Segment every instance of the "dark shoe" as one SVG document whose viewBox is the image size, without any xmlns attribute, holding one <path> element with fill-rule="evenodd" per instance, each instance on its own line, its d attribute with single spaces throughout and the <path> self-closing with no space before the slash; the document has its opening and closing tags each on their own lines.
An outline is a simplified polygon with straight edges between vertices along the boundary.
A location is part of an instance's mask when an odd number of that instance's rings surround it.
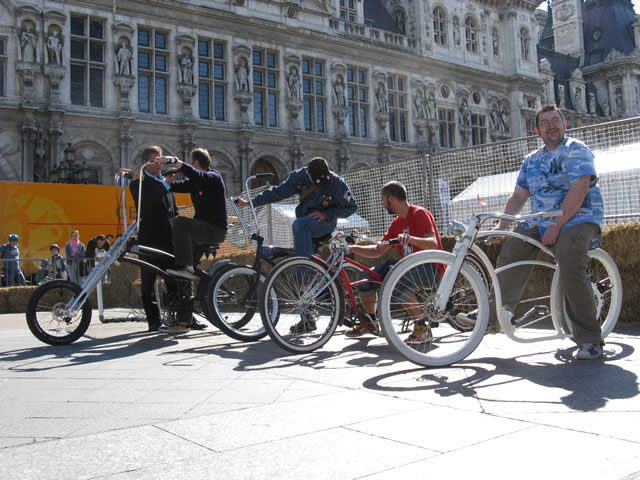
<svg viewBox="0 0 640 480">
<path fill-rule="evenodd" d="M 209 327 L 205 324 L 199 322 L 194 318 L 192 318 L 191 327 L 192 330 L 203 330 L 207 328 Z"/>
<path fill-rule="evenodd" d="M 603 350 L 600 345 L 592 344 L 582 344 L 576 354 L 576 359 L 583 360 L 589 360 L 596 359 L 600 358 L 603 354 Z"/>
<path fill-rule="evenodd" d="M 158 331 L 161 324 L 159 323 L 161 322 L 149 322 L 148 325 L 148 330 L 149 332 L 153 332 Z"/>
<path fill-rule="evenodd" d="M 290 327 L 290 332 L 294 334 L 299 334 L 310 333 L 316 330 L 316 322 L 309 318 L 305 318 L 305 316 L 302 316 L 301 320 L 296 324 Z"/>
</svg>

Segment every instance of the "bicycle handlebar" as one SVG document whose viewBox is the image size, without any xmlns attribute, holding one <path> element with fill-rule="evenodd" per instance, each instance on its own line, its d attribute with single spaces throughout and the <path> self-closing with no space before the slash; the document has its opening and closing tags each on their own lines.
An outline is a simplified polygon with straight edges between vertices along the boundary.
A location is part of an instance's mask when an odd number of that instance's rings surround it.
<svg viewBox="0 0 640 480">
<path fill-rule="evenodd" d="M 509 221 L 520 222 L 528 220 L 532 220 L 546 218 L 551 218 L 559 216 L 563 214 L 563 210 L 555 210 L 551 211 L 545 211 L 532 214 L 524 215 L 512 215 L 501 213 L 482 213 L 474 215 L 479 219 L 483 219 L 494 218 L 501 220 L 505 220 Z"/>
<path fill-rule="evenodd" d="M 361 234 L 339 232 L 334 236 L 334 240 L 342 243 L 348 245 L 354 245 L 356 239 L 359 239 L 374 243 L 377 245 L 395 245 L 401 243 L 397 238 L 389 240 L 383 241 L 379 241 Z"/>
</svg>

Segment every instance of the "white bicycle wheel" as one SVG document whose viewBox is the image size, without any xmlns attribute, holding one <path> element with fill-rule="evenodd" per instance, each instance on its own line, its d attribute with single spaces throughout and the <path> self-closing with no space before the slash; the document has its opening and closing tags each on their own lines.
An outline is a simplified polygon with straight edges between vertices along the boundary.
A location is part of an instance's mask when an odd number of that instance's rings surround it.
<svg viewBox="0 0 640 480">
<path fill-rule="evenodd" d="M 398 262 L 387 276 L 382 286 L 379 305 L 380 318 L 383 333 L 393 348 L 410 361 L 420 365 L 433 367 L 450 365 L 463 359 L 473 352 L 484 336 L 489 318 L 489 306 L 487 290 L 481 278 L 473 267 L 465 263 L 458 275 L 444 311 L 435 312 L 435 298 L 440 281 L 439 268 L 450 268 L 455 261 L 455 256 L 447 252 L 431 251 L 423 251 L 411 255 Z M 417 322 L 423 322 L 431 329 L 432 339 L 419 344 L 407 344 L 408 336 Z M 475 311 L 475 319 L 468 330 L 461 330 L 453 325 L 457 321 L 456 317 L 465 315 Z"/>
<path fill-rule="evenodd" d="M 599 248 L 588 251 L 588 255 L 590 260 L 587 269 L 587 274 L 590 279 L 596 306 L 596 315 L 600 322 L 603 339 L 612 332 L 618 320 L 622 305 L 623 295 L 622 281 L 617 266 L 609 254 L 603 250 Z M 569 319 L 564 298 L 560 291 L 559 280 L 559 272 L 555 273 L 552 285 L 552 310 L 555 315 L 561 315 L 563 319 Z M 560 322 L 566 330 L 566 334 L 572 334 L 571 322 Z"/>
</svg>

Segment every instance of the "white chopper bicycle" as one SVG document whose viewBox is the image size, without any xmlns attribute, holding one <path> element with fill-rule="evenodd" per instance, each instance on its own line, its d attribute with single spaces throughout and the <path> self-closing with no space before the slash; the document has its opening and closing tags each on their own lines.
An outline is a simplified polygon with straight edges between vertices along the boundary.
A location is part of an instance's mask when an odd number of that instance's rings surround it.
<svg viewBox="0 0 640 480">
<path fill-rule="evenodd" d="M 467 223 L 454 222 L 455 246 L 452 253 L 434 250 L 421 251 L 408 256 L 397 263 L 385 279 L 380 292 L 379 313 L 383 333 L 390 344 L 401 354 L 413 363 L 429 367 L 446 366 L 461 361 L 474 351 L 486 333 L 490 314 L 489 292 L 493 291 L 496 307 L 496 315 L 501 331 L 514 341 L 527 343 L 572 337 L 571 322 L 566 321 L 567 313 L 563 296 L 560 291 L 558 267 L 551 250 L 538 241 L 516 232 L 497 230 L 479 231 L 482 225 L 488 218 L 518 222 L 529 220 L 536 221 L 560 215 L 560 211 L 515 216 L 496 213 L 474 214 Z M 618 319 L 622 304 L 622 281 L 615 263 L 608 253 L 600 249 L 598 236 L 593 242 L 588 253 L 590 261 L 587 269 L 596 303 L 603 339 L 612 331 Z M 502 297 L 497 275 L 505 270 L 527 265 L 536 266 L 551 278 L 551 284 L 542 296 L 525 297 L 519 304 L 533 304 L 525 313 L 509 318 L 502 309 Z M 549 256 L 551 260 L 523 260 L 495 269 L 488 257 L 474 241 L 493 236 L 500 236 L 517 238 L 535 246 Z M 406 345 L 405 341 L 415 321 L 425 321 L 432 331 L 433 339 L 420 345 Z M 444 272 L 435 278 L 424 275 L 424 266 L 432 263 L 432 268 Z M 554 330 L 541 328 L 526 328 L 550 319 Z M 408 299 L 406 291 L 414 292 Z"/>
</svg>

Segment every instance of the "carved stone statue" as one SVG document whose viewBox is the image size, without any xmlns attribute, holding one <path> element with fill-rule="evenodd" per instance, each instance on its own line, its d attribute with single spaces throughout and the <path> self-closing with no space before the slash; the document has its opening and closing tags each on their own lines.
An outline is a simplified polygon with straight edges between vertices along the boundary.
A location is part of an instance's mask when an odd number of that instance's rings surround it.
<svg viewBox="0 0 640 480">
<path fill-rule="evenodd" d="M 596 98 L 595 93 L 591 92 L 590 92 L 588 96 L 589 98 L 589 112 L 593 114 L 596 114 Z"/>
<path fill-rule="evenodd" d="M 379 83 L 378 87 L 377 87 L 375 95 L 376 99 L 376 108 L 377 112 L 384 113 L 388 113 L 388 100 L 386 91 L 385 87 L 383 83 Z"/>
<path fill-rule="evenodd" d="M 461 42 L 461 38 L 460 25 L 457 17 L 454 17 L 453 22 L 453 35 L 454 45 L 459 46 Z"/>
<path fill-rule="evenodd" d="M 240 92 L 249 92 L 250 88 L 248 75 L 249 75 L 246 58 L 240 56 L 235 72 L 236 89 Z"/>
<path fill-rule="evenodd" d="M 193 85 L 194 81 L 193 68 L 193 59 L 191 55 L 185 52 L 179 59 L 180 83 L 189 85 Z"/>
<path fill-rule="evenodd" d="M 498 55 L 499 57 L 499 37 L 498 32 L 496 28 L 495 27 L 492 31 L 492 41 L 493 55 L 497 57 Z"/>
<path fill-rule="evenodd" d="M 471 112 L 468 105 L 467 99 L 463 98 L 460 105 L 459 110 L 459 123 L 461 127 L 465 128 L 471 126 Z"/>
<path fill-rule="evenodd" d="M 289 72 L 287 80 L 288 92 L 289 97 L 288 97 L 290 101 L 299 101 L 301 98 L 301 93 L 300 78 L 298 72 L 297 66 L 292 66 Z"/>
<path fill-rule="evenodd" d="M 504 133 L 504 127 L 501 115 L 496 105 L 493 105 L 489 116 L 490 128 L 493 132 L 500 134 Z"/>
<path fill-rule="evenodd" d="M 425 104 L 426 114 L 427 120 L 436 120 L 437 116 L 435 97 L 432 91 L 427 94 Z"/>
<path fill-rule="evenodd" d="M 576 87 L 574 91 L 574 107 L 575 111 L 580 112 L 582 112 L 582 89 L 578 87 Z"/>
<path fill-rule="evenodd" d="M 20 35 L 20 44 L 22 57 L 22 61 L 26 62 L 35 63 L 37 56 L 37 35 L 32 29 L 32 25 L 29 23 L 25 23 L 24 29 Z"/>
<path fill-rule="evenodd" d="M 57 30 L 52 30 L 48 36 L 46 45 L 47 49 L 47 63 L 49 64 L 62 65 L 62 43 Z"/>
<path fill-rule="evenodd" d="M 565 92 L 564 85 L 558 85 L 558 96 L 556 104 L 557 102 L 558 107 L 563 108 L 565 108 Z"/>
<path fill-rule="evenodd" d="M 122 41 L 116 53 L 116 74 L 128 76 L 131 76 L 131 72 L 132 70 L 131 66 L 132 52 L 130 48 L 126 44 L 124 41 Z"/>
<path fill-rule="evenodd" d="M 615 101 L 616 113 L 621 116 L 624 112 L 624 106 L 622 90 L 621 88 L 617 88 L 615 92 Z"/>
<path fill-rule="evenodd" d="M 336 105 L 342 106 L 346 106 L 345 87 L 344 83 L 341 77 L 337 77 L 337 78 L 333 85 L 334 93 L 335 97 Z"/>
<path fill-rule="evenodd" d="M 510 118 L 509 113 L 506 107 L 503 107 L 501 113 L 501 120 L 503 128 L 503 132 L 506 134 L 510 134 Z"/>
<path fill-rule="evenodd" d="M 426 106 L 424 96 L 422 90 L 418 89 L 414 98 L 415 114 L 417 120 L 427 120 L 426 110 Z"/>
</svg>

